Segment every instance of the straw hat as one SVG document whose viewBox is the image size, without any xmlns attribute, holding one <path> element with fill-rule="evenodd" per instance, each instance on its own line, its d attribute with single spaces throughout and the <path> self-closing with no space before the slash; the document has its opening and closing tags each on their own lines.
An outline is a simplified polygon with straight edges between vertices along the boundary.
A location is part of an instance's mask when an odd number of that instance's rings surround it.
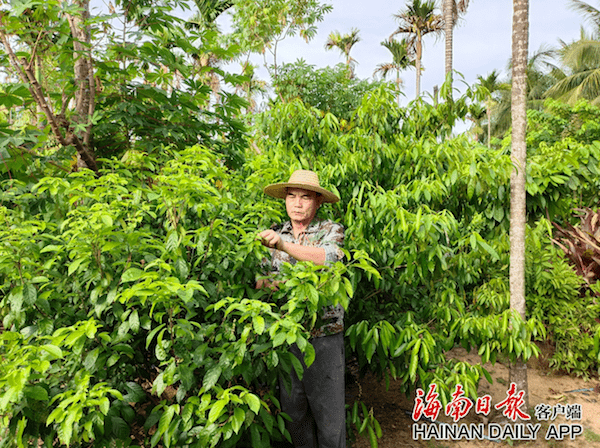
<svg viewBox="0 0 600 448">
<path fill-rule="evenodd" d="M 316 192 L 321 194 L 324 198 L 324 202 L 335 203 L 341 199 L 338 196 L 320 186 L 318 176 L 315 172 L 307 170 L 296 170 L 291 175 L 288 182 L 284 183 L 271 184 L 264 188 L 264 193 L 270 196 L 281 199 L 285 199 L 287 192 L 287 188 L 299 188 Z"/>
</svg>

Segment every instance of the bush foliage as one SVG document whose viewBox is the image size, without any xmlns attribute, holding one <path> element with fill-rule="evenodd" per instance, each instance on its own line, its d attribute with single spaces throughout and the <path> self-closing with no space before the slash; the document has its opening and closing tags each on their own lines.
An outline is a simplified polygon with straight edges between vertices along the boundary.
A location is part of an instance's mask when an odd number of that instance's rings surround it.
<svg viewBox="0 0 600 448">
<path fill-rule="evenodd" d="M 535 341 L 548 338 L 556 347 L 552 366 L 582 374 L 598 369 L 598 332 L 593 334 L 599 306 L 553 244 L 546 214 L 556 221 L 569 222 L 573 207 L 597 206 L 599 145 L 587 131 L 568 141 L 552 137 L 564 128 L 546 125 L 557 106 L 550 103 L 545 116 L 532 114 L 528 174 L 528 246 L 527 297 L 530 320 L 524 321 L 508 308 L 509 140 L 495 150 L 473 142 L 465 135 L 450 137 L 447 130 L 468 111 L 469 95 L 435 106 L 420 100 L 400 109 L 393 88 L 381 84 L 365 95 L 347 120 L 296 100 L 276 104 L 256 118 L 244 162 L 236 169 L 225 164 L 223 148 L 196 146 L 150 154 L 132 149 L 123 160 L 103 160 L 100 175 L 86 170 L 62 176 L 46 176 L 33 183 L 16 180 L 4 181 L 1 200 L 0 309 L 4 330 L 0 336 L 0 413 L 4 429 L 0 446 L 19 446 L 40 438 L 45 445 L 104 446 L 118 439 L 119 446 L 273 446 L 288 439 L 276 389 L 278 375 L 294 369 L 301 375 L 301 364 L 286 348 L 295 342 L 304 352 L 307 365 L 314 354 L 307 336 L 323 303 L 340 303 L 348 308 L 346 335 L 349 356 L 356 356 L 361 371 L 398 379 L 406 392 L 437 382 L 444 405 L 458 382 L 474 398 L 480 379 L 492 380 L 483 367 L 445 358 L 446 351 L 458 345 L 478 351 L 483 361 L 527 359 L 540 353 Z M 328 269 L 304 262 L 283 271 L 284 286 L 276 291 L 254 290 L 259 261 L 268 253 L 256 239 L 256 232 L 285 219 L 283 204 L 262 194 L 263 186 L 286 178 L 297 167 L 318 170 L 323 185 L 339 193 L 343 201 L 321 211 L 323 217 L 342 222 L 346 228 L 345 259 Z M 372 439 L 380 432 L 376 420 L 358 403 L 350 405 L 348 423 Z"/>
</svg>

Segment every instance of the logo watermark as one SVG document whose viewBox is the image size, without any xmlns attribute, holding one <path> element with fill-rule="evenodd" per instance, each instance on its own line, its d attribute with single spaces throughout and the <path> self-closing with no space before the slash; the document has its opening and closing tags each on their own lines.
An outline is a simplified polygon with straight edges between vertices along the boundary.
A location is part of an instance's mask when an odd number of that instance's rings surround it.
<svg viewBox="0 0 600 448">
<path fill-rule="evenodd" d="M 485 439 L 498 440 L 506 439 L 528 441 L 537 440 L 543 433 L 545 440 L 555 440 L 574 439 L 583 433 L 583 426 L 578 423 L 555 423 L 555 419 L 560 416 L 571 422 L 582 420 L 581 404 L 562 404 L 550 405 L 542 403 L 535 406 L 534 412 L 537 421 L 551 421 L 544 434 L 541 423 L 515 423 L 531 421 L 531 417 L 526 410 L 521 409 L 524 404 L 524 391 L 518 391 L 515 383 L 511 383 L 507 392 L 507 397 L 499 403 L 493 405 L 491 395 L 478 396 L 475 402 L 465 396 L 463 386 L 458 384 L 451 396 L 452 400 L 444 407 L 438 398 L 437 384 L 430 384 L 427 394 L 423 389 L 417 389 L 412 415 L 413 422 L 412 433 L 413 440 L 481 440 Z M 492 409 L 492 404 L 495 410 L 501 410 L 503 416 L 513 423 L 503 424 L 492 423 L 486 424 L 475 424 L 457 423 L 462 419 L 474 408 L 475 413 L 488 416 Z M 436 421 L 443 410 L 444 415 L 451 418 L 453 423 L 442 423 Z M 419 423 L 422 417 L 430 419 L 433 423 Z"/>
</svg>

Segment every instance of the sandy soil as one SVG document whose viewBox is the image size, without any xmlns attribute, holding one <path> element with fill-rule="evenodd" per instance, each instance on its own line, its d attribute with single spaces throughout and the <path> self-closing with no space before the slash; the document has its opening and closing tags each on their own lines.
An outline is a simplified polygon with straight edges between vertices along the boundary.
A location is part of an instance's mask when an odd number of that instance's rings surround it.
<svg viewBox="0 0 600 448">
<path fill-rule="evenodd" d="M 538 360 L 528 364 L 528 378 L 531 424 L 536 424 L 533 409 L 538 404 L 556 405 L 581 404 L 581 421 L 566 420 L 564 416 L 559 416 L 553 421 L 540 421 L 541 427 L 534 441 L 513 441 L 508 438 L 502 441 L 480 440 L 413 440 L 412 431 L 413 422 L 411 415 L 414 405 L 414 397 L 407 397 L 399 391 L 399 385 L 391 381 L 389 390 L 386 390 L 385 381 L 379 382 L 371 376 L 361 379 L 362 399 L 380 423 L 384 435 L 379 441 L 379 447 L 386 448 L 408 447 L 419 448 L 447 447 L 468 448 L 498 448 L 504 446 L 519 446 L 529 448 L 572 448 L 581 447 L 600 448 L 600 388 L 598 377 L 587 380 L 566 375 L 551 374 Z M 489 364 L 484 366 L 492 376 L 494 383 L 490 385 L 485 379 L 480 382 L 479 397 L 488 394 L 492 396 L 492 405 L 499 403 L 507 397 L 508 381 L 508 367 L 498 362 L 493 366 Z M 561 424 L 580 424 L 584 432 L 572 440 L 567 436 L 564 440 L 544 439 L 551 423 L 557 428 Z M 500 411 L 494 411 L 486 418 L 471 411 L 460 423 L 484 424 L 486 436 L 489 432 L 489 423 L 500 422 L 503 417 Z M 477 354 L 455 349 L 450 355 L 456 358 L 475 364 L 480 360 Z M 356 448 L 367 448 L 371 446 L 367 439 L 359 437 L 352 446 Z M 452 423 L 441 411 L 438 421 Z"/>
</svg>

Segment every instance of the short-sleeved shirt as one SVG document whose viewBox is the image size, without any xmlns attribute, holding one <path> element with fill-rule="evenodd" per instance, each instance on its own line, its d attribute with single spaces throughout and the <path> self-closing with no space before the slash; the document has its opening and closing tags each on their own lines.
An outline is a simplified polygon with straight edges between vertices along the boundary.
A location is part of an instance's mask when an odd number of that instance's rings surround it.
<svg viewBox="0 0 600 448">
<path fill-rule="evenodd" d="M 295 239 L 291 222 L 288 221 L 281 225 L 276 225 L 271 228 L 278 233 L 283 241 L 313 247 L 325 248 L 325 264 L 330 265 L 342 259 L 344 255 L 342 250 L 344 239 L 344 228 L 341 224 L 328 220 L 313 220 L 306 229 Z M 323 326 L 314 328 L 311 332 L 311 337 L 319 337 L 336 334 L 343 331 L 344 308 L 339 304 L 338 305 L 324 307 L 322 317 Z M 263 260 L 262 266 L 265 271 L 273 273 L 279 273 L 283 264 L 287 262 L 293 265 L 298 261 L 286 252 L 270 248 L 271 256 L 271 261 Z"/>
</svg>

